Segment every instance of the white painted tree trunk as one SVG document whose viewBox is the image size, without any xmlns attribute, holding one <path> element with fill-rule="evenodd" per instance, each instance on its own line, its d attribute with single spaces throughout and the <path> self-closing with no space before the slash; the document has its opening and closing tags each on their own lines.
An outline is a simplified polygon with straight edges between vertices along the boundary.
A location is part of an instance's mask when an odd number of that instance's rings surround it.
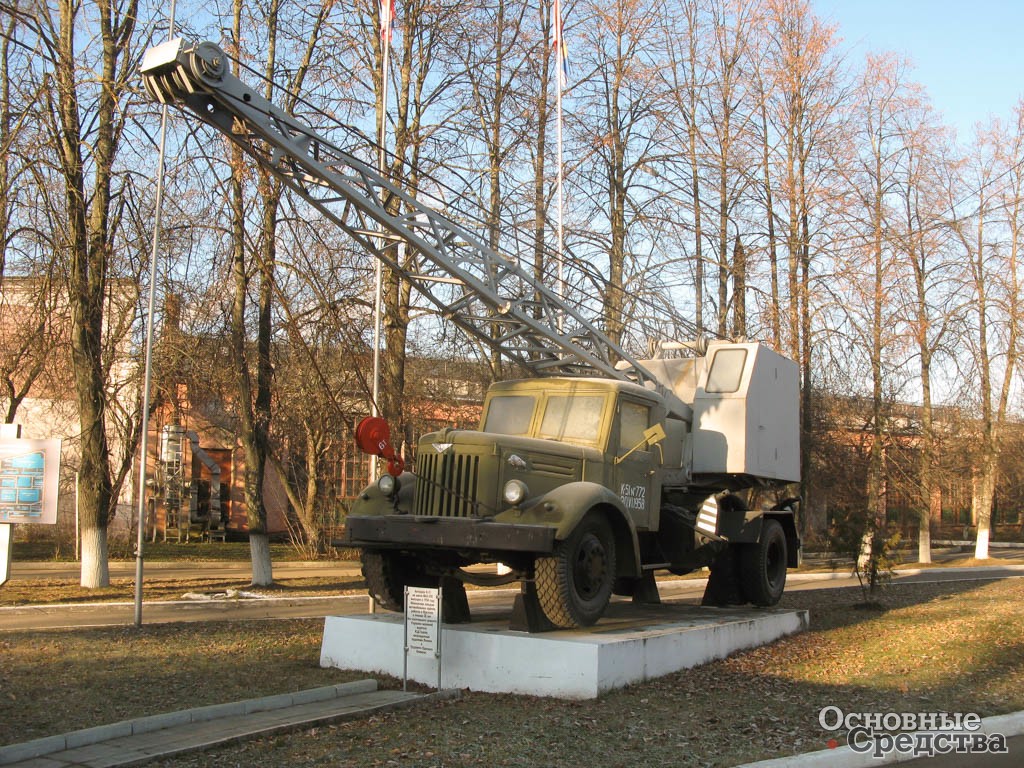
<svg viewBox="0 0 1024 768">
<path fill-rule="evenodd" d="M 872 534 L 870 529 L 866 529 L 861 538 L 860 552 L 857 559 L 857 564 L 859 568 L 863 569 L 867 566 L 872 554 Z"/>
<path fill-rule="evenodd" d="M 269 537 L 265 534 L 250 534 L 249 538 L 252 569 L 252 577 L 251 586 L 269 586 L 273 585 L 272 564 L 269 546 Z"/>
<path fill-rule="evenodd" d="M 87 588 L 97 588 L 106 587 L 110 585 L 109 574 L 106 530 L 95 527 L 83 527 L 81 534 L 81 577 L 80 586 Z"/>
<path fill-rule="evenodd" d="M 983 458 L 983 465 L 981 474 L 976 484 L 972 500 L 972 516 L 976 522 L 977 528 L 975 559 L 983 560 L 990 558 L 989 547 L 993 500 L 994 496 L 995 454 L 994 450 Z"/>
<path fill-rule="evenodd" d="M 932 563 L 931 550 L 930 527 L 929 520 L 926 518 L 920 521 L 919 528 L 918 547 L 919 551 L 918 560 L 919 563 Z"/>
<path fill-rule="evenodd" d="M 975 558 L 980 560 L 989 558 L 989 551 L 990 529 L 988 520 L 984 520 L 984 525 L 981 519 L 979 519 L 975 553 Z"/>
</svg>

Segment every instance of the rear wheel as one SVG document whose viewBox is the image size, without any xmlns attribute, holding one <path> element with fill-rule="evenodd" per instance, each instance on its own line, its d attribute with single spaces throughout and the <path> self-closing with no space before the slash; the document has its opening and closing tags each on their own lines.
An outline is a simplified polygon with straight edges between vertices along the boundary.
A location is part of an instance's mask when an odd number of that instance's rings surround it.
<svg viewBox="0 0 1024 768">
<path fill-rule="evenodd" d="M 616 557 L 613 532 L 607 518 L 593 510 L 585 516 L 568 538 L 558 543 L 552 556 L 537 559 L 535 567 L 537 596 L 543 611 L 552 624 L 564 628 L 592 625 L 601 617 L 611 597 L 616 571 Z"/>
<path fill-rule="evenodd" d="M 362 573 L 367 584 L 368 591 L 378 605 L 388 610 L 400 612 L 404 610 L 404 591 L 406 586 L 437 587 L 439 580 L 426 574 L 421 563 L 415 557 L 387 551 L 363 550 L 361 557 L 362 563 Z"/>
<path fill-rule="evenodd" d="M 781 525 L 775 520 L 765 520 L 762 528 L 760 540 L 755 544 L 742 545 L 740 553 L 740 568 L 743 592 L 748 601 L 757 606 L 766 607 L 776 605 L 784 592 L 787 572 L 787 551 L 785 534 Z"/>
</svg>

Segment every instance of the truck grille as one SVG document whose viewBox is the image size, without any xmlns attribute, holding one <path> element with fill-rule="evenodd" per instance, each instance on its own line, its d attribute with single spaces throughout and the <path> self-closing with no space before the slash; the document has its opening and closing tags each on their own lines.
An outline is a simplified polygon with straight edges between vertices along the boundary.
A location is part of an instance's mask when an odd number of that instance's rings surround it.
<svg viewBox="0 0 1024 768">
<path fill-rule="evenodd" d="M 477 516 L 476 496 L 479 471 L 479 456 L 454 453 L 450 450 L 443 453 L 421 451 L 417 459 L 417 471 L 418 481 L 415 514 L 423 516 L 467 517 Z"/>
</svg>

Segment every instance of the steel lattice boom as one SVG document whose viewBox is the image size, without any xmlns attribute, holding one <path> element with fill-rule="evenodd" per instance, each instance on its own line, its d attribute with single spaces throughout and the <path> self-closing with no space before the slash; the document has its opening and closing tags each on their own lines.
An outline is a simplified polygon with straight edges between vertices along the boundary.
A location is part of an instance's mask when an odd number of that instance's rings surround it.
<svg viewBox="0 0 1024 768">
<path fill-rule="evenodd" d="M 228 56 L 213 42 L 190 43 L 179 38 L 148 50 L 141 69 L 146 89 L 158 102 L 188 109 L 243 148 L 245 152 L 392 269 L 441 310 L 442 315 L 471 335 L 538 375 L 601 375 L 654 387 L 674 399 L 636 359 L 548 287 L 539 283 L 515 260 L 493 250 L 472 231 L 408 193 L 366 163 L 322 137 L 310 127 L 273 104 L 228 71 Z M 405 245 L 406 259 L 398 258 L 399 245 Z"/>
</svg>

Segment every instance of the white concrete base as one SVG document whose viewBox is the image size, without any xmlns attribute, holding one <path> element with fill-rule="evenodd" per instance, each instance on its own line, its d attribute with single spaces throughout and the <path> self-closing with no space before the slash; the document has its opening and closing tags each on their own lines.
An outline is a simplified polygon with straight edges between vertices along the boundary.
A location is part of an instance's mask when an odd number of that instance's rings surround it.
<svg viewBox="0 0 1024 768">
<path fill-rule="evenodd" d="M 441 687 L 578 699 L 595 698 L 604 692 L 718 659 L 742 649 L 763 645 L 809 627 L 808 612 L 738 608 L 719 609 L 687 605 L 634 606 L 620 603 L 610 606 L 607 616 L 591 629 L 531 634 L 507 630 L 507 621 L 484 621 L 463 625 L 445 625 L 442 632 L 442 656 Z M 385 613 L 368 616 L 326 617 L 320 665 L 400 676 L 403 672 L 403 623 L 401 614 Z M 431 658 L 409 657 L 409 679 L 432 686 L 438 682 L 436 661 Z"/>
</svg>

